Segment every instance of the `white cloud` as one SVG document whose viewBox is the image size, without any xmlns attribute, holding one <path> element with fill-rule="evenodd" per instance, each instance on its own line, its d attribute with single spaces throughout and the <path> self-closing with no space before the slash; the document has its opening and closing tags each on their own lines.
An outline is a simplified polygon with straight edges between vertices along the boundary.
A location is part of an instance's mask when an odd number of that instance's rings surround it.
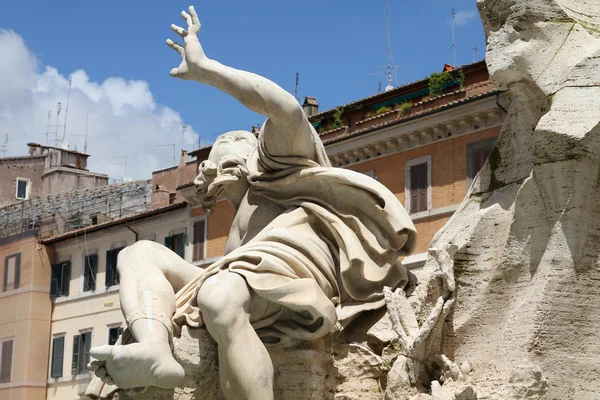
<svg viewBox="0 0 600 400">
<path fill-rule="evenodd" d="M 57 102 L 63 103 L 58 125 L 64 124 L 69 74 L 72 80 L 69 104 L 66 138 L 70 148 L 83 151 L 86 115 L 89 109 L 88 151 L 91 155 L 88 166 L 91 171 L 106 173 L 111 177 L 121 178 L 125 175 L 124 156 L 127 156 L 127 175 L 135 179 L 150 178 L 153 170 L 164 168 L 173 165 L 173 153 L 171 147 L 155 147 L 159 145 L 174 143 L 177 149 L 176 160 L 178 160 L 183 120 L 179 113 L 167 107 L 157 105 L 147 82 L 139 80 L 126 80 L 120 77 L 111 77 L 101 82 L 91 81 L 84 70 L 77 70 L 71 73 L 62 73 L 52 66 L 40 66 L 34 54 L 29 50 L 21 37 L 13 31 L 0 30 L 0 122 L 0 142 L 4 140 L 4 133 L 10 134 L 6 156 L 25 155 L 27 151 L 26 142 L 35 142 L 45 144 L 49 110 L 51 111 L 50 124 L 56 125 Z M 195 148 L 197 133 L 188 125 L 183 147 L 187 149 Z M 52 126 L 47 144 L 54 145 L 56 127 Z M 63 127 L 58 127 L 59 139 L 63 133 Z"/>
<path fill-rule="evenodd" d="M 478 15 L 477 11 L 473 10 L 465 10 L 461 11 L 457 11 L 455 17 L 455 23 L 457 27 L 462 27 L 468 24 L 469 21 L 478 17 Z"/>
</svg>

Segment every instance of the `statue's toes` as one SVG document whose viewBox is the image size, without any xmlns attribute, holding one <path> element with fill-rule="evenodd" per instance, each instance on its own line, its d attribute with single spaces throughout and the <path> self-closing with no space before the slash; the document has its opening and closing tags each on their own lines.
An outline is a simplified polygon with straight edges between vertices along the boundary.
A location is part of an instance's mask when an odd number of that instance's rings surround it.
<svg viewBox="0 0 600 400">
<path fill-rule="evenodd" d="M 140 396 L 144 394 L 148 389 L 149 387 L 145 386 L 147 387 L 138 387 L 130 389 L 128 389 L 124 391 L 127 396 L 131 398 L 135 398 L 136 396 Z"/>
</svg>

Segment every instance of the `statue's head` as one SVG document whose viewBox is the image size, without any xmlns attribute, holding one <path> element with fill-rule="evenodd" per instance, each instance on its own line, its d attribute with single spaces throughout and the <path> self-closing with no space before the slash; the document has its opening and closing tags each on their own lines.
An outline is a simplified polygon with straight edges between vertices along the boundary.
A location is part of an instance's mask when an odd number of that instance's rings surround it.
<svg viewBox="0 0 600 400">
<path fill-rule="evenodd" d="M 219 136 L 214 143 L 207 159 L 200 164 L 198 174 L 194 181 L 199 199 L 203 207 L 207 212 L 211 213 L 217 201 L 231 193 L 234 186 L 248 185 L 247 180 L 248 170 L 246 166 L 247 158 L 257 145 L 257 138 L 250 132 L 238 130 L 227 132 Z"/>
</svg>

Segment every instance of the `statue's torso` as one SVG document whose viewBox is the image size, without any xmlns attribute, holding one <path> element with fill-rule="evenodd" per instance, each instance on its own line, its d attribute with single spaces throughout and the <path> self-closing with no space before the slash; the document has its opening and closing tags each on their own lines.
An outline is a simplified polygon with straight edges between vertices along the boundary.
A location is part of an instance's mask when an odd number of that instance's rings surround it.
<svg viewBox="0 0 600 400">
<path fill-rule="evenodd" d="M 285 211 L 284 208 L 263 197 L 255 195 L 251 187 L 244 197 L 234 217 L 225 247 L 225 254 L 226 254 L 248 242 L 264 229 L 271 222 Z"/>
</svg>

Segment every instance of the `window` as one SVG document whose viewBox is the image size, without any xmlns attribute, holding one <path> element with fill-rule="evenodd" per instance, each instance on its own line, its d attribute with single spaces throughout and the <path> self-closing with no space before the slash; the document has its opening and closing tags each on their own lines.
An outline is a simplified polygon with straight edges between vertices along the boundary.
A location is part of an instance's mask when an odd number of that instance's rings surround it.
<svg viewBox="0 0 600 400">
<path fill-rule="evenodd" d="M 120 327 L 115 327 L 109 328 L 108 340 L 108 344 L 110 345 L 114 345 L 123 332 L 123 328 L 119 326 Z"/>
<path fill-rule="evenodd" d="M 18 289 L 20 285 L 20 263 L 21 257 L 20 253 L 19 253 L 5 257 L 5 261 L 3 281 L 3 291 Z"/>
<path fill-rule="evenodd" d="M 30 188 L 30 183 L 29 179 L 17 178 L 16 183 L 16 198 L 19 199 L 25 200 L 29 198 Z"/>
<path fill-rule="evenodd" d="M 63 376 L 63 371 L 64 349 L 64 335 L 59 337 L 54 337 L 52 343 L 51 371 L 50 377 L 54 378 L 58 378 Z"/>
<path fill-rule="evenodd" d="M 420 157 L 420 158 L 407 161 L 405 173 L 405 202 L 407 210 L 411 213 L 415 213 L 429 210 L 431 207 L 431 156 Z"/>
<path fill-rule="evenodd" d="M 119 284 L 119 276 L 117 268 L 117 259 L 118 253 L 125 247 L 121 247 L 110 250 L 106 252 L 106 267 L 105 282 L 105 286 L 108 287 Z"/>
<path fill-rule="evenodd" d="M 477 174 L 482 168 L 485 163 L 495 144 L 496 139 L 490 139 L 480 142 L 476 143 L 472 143 L 467 146 L 467 184 L 469 188 L 473 180 Z"/>
<path fill-rule="evenodd" d="M 184 258 L 185 252 L 185 233 L 182 233 L 173 235 L 165 237 L 165 246 L 167 247 L 176 253 L 181 257 Z"/>
<path fill-rule="evenodd" d="M 75 336 L 74 335 L 73 344 L 72 371 L 72 375 L 76 375 L 81 374 L 87 372 L 86 366 L 90 361 L 90 352 L 92 337 L 92 332 L 88 331 Z"/>
<path fill-rule="evenodd" d="M 194 222 L 193 227 L 193 256 L 192 261 L 205 260 L 205 251 L 206 229 L 206 220 L 200 220 Z"/>
<path fill-rule="evenodd" d="M 98 258 L 97 254 L 89 254 L 84 257 L 84 263 L 83 290 L 84 292 L 92 290 L 92 291 L 96 289 L 96 280 L 97 264 Z"/>
<path fill-rule="evenodd" d="M 68 296 L 69 292 L 71 265 L 71 261 L 65 261 L 57 264 L 53 264 L 51 268 L 51 275 L 50 296 L 53 298 L 64 296 Z"/>
<path fill-rule="evenodd" d="M 0 383 L 6 383 L 11 381 L 12 372 L 13 352 L 13 339 L 8 340 L 4 340 L 1 344 L 0 357 Z"/>
</svg>

